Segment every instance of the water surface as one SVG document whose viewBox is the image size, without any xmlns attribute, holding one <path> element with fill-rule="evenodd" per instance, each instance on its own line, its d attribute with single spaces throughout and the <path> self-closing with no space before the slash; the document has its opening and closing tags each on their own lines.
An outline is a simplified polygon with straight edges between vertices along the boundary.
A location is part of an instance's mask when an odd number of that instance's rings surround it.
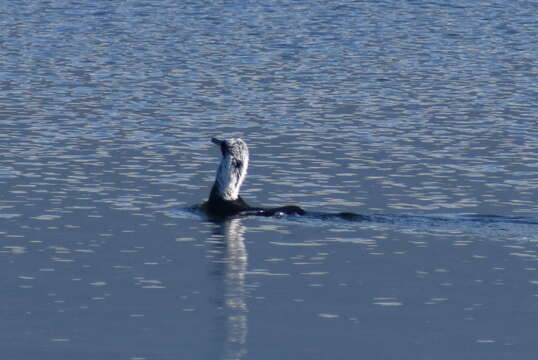
<svg viewBox="0 0 538 360">
<path fill-rule="evenodd" d="M 537 3 L 529 1 L 356 1 L 177 2 L 166 1 L 54 1 L 5 1 L 0 6 L 1 52 L 0 61 L 0 270 L 1 274 L 0 343 L 5 358 L 18 359 L 347 359 L 360 356 L 375 359 L 535 359 L 535 332 L 538 318 L 537 229 L 538 130 L 537 125 Z M 251 166 L 241 194 L 252 206 L 299 204 L 308 210 L 327 212 L 351 211 L 374 216 L 376 221 L 358 223 L 307 218 L 242 218 L 216 224 L 184 209 L 206 199 L 220 155 L 209 139 L 214 136 L 241 136 L 250 146 Z"/>
</svg>

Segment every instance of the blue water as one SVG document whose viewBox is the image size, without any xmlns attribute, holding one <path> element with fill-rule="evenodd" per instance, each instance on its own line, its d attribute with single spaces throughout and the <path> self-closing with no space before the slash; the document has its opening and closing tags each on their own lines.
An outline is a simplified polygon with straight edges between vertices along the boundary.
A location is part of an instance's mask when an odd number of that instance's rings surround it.
<svg viewBox="0 0 538 360">
<path fill-rule="evenodd" d="M 0 350 L 5 359 L 351 359 L 535 359 L 538 312 L 538 191 L 538 68 L 538 3 L 531 1 L 330 1 L 92 1 L 6 1 L 0 2 L 0 210 Z M 288 217 L 244 217 L 217 224 L 185 209 L 206 200 L 220 156 L 210 137 L 242 137 L 249 146 L 252 161 L 241 194 L 253 207 L 297 204 L 314 213 L 350 211 L 373 217 L 365 222 Z"/>
</svg>

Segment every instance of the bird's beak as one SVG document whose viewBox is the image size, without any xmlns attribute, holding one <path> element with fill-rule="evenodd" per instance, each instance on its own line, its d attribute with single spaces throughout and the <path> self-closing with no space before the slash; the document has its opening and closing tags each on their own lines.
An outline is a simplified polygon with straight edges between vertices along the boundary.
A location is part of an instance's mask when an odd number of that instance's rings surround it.
<svg viewBox="0 0 538 360">
<path fill-rule="evenodd" d="M 215 137 L 214 136 L 211 140 L 213 143 L 220 146 L 223 142 L 223 140 L 220 140 Z"/>
</svg>

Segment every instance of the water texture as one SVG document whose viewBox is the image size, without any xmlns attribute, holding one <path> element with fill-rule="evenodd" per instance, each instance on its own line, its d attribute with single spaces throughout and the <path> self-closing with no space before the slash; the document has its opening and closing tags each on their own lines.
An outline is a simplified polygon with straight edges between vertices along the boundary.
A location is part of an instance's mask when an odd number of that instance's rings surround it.
<svg viewBox="0 0 538 360">
<path fill-rule="evenodd" d="M 535 359 L 538 310 L 537 242 L 538 100 L 538 3 L 531 1 L 209 1 L 7 1 L 0 3 L 0 282 L 0 346 L 4 358 L 15 359 L 350 359 Z M 206 200 L 220 156 L 210 137 L 242 137 L 249 145 L 252 161 L 241 195 L 253 206 L 299 205 L 313 212 L 349 211 L 370 216 L 374 221 L 354 222 L 308 218 L 239 218 L 216 224 L 184 209 Z"/>
</svg>

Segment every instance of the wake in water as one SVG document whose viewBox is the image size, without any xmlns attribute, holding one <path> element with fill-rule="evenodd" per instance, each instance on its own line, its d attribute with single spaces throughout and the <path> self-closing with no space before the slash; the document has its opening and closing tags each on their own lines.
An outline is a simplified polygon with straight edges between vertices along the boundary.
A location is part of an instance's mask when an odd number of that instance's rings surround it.
<svg viewBox="0 0 538 360">
<path fill-rule="evenodd" d="M 366 215 L 352 214 L 348 217 L 342 217 L 341 213 L 337 215 L 313 212 L 302 215 L 291 214 L 282 214 L 272 217 L 279 221 L 283 220 L 301 223 L 312 226 L 351 226 L 360 229 L 393 230 L 405 232 L 430 233 L 442 233 L 446 232 L 466 234 L 475 234 L 485 237 L 501 237 L 505 236 L 516 237 L 522 240 L 533 240 L 538 241 L 538 218 L 534 218 L 519 216 L 506 216 L 471 214 L 447 214 L 425 215 L 397 214 L 376 214 Z M 167 212 L 168 216 L 183 218 L 193 218 L 206 217 L 205 213 L 198 207 L 189 207 L 187 208 L 171 210 Z M 251 217 L 259 217 L 259 215 L 244 212 L 221 221 L 227 221 L 231 219 Z"/>
<path fill-rule="evenodd" d="M 526 217 L 471 214 L 450 214 L 428 215 L 406 215 L 384 214 L 376 214 L 369 217 L 371 222 L 380 226 L 384 226 L 392 228 L 398 228 L 404 230 L 436 233 L 449 231 L 459 233 L 476 234 L 487 237 L 510 236 L 520 237 L 523 240 L 538 239 L 538 219 Z"/>
</svg>

